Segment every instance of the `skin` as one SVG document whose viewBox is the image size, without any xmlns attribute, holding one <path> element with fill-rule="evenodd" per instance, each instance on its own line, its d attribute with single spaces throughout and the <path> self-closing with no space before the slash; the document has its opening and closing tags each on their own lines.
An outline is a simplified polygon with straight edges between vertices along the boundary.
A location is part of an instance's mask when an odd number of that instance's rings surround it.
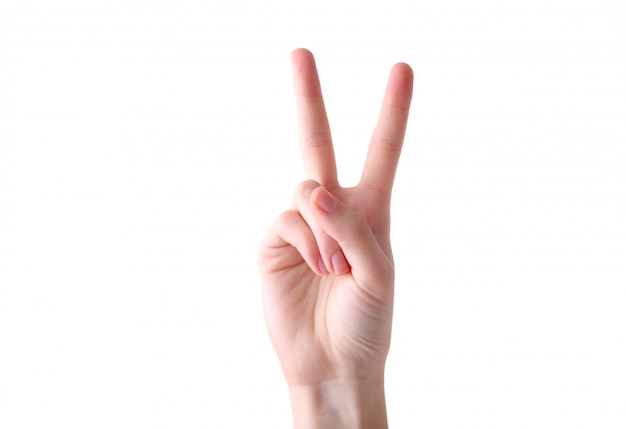
<svg viewBox="0 0 626 429">
<path fill-rule="evenodd" d="M 314 58 L 308 50 L 298 49 L 291 54 L 299 128 L 299 138 L 307 179 L 296 187 L 293 198 L 293 208 L 280 214 L 263 239 L 259 254 L 263 306 L 267 329 L 289 387 L 295 427 L 387 427 L 384 393 L 384 368 L 391 337 L 394 291 L 394 267 L 390 238 L 390 201 L 395 174 L 403 143 L 412 95 L 413 73 L 408 64 L 398 63 L 392 68 L 377 124 L 374 129 L 361 179 L 357 186 L 348 188 L 339 186 L 331 135 Z"/>
</svg>

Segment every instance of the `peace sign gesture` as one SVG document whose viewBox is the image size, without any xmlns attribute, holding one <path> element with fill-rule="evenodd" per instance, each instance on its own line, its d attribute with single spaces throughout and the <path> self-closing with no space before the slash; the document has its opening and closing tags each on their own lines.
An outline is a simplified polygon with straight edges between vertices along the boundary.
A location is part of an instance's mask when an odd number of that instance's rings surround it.
<svg viewBox="0 0 626 429">
<path fill-rule="evenodd" d="M 404 63 L 396 64 L 391 71 L 379 119 L 372 136 L 361 180 L 356 187 L 342 188 L 338 182 L 332 139 L 314 59 L 310 51 L 299 49 L 292 53 L 292 59 L 301 151 L 308 180 L 297 186 L 293 199 L 293 208 L 282 213 L 269 230 L 262 242 L 259 255 L 264 312 L 267 328 L 290 390 L 295 427 L 386 427 L 383 380 L 385 360 L 389 349 L 393 307 L 394 267 L 389 235 L 391 192 L 404 138 L 412 94 L 413 76 L 411 68 Z"/>
</svg>

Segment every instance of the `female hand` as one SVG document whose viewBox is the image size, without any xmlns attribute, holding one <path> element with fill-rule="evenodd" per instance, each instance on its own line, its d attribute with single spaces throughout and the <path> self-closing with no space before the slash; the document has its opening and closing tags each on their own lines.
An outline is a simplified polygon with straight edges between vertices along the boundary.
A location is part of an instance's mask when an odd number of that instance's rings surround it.
<svg viewBox="0 0 626 429">
<path fill-rule="evenodd" d="M 408 65 L 401 63 L 394 66 L 391 72 L 378 122 L 374 130 L 361 179 L 357 186 L 345 189 L 339 185 L 330 130 L 314 59 L 310 51 L 299 49 L 291 53 L 299 121 L 299 139 L 308 180 L 297 186 L 293 199 L 293 208 L 282 213 L 271 227 L 262 242 L 259 255 L 264 313 L 269 336 L 280 361 L 290 391 L 296 426 L 349 427 L 386 427 L 384 392 L 384 367 L 390 343 L 394 290 L 394 266 L 390 241 L 390 203 L 392 187 L 405 133 L 412 93 L 413 73 Z"/>
</svg>

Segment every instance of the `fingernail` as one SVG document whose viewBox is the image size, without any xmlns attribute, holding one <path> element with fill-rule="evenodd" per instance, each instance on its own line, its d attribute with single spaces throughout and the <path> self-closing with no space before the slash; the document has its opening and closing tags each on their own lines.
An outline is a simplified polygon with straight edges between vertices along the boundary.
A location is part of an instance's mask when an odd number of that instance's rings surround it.
<svg viewBox="0 0 626 429">
<path fill-rule="evenodd" d="M 329 213 L 334 212 L 338 205 L 337 201 L 329 192 L 322 188 L 318 193 L 315 202 L 324 212 Z"/>
<path fill-rule="evenodd" d="M 349 266 L 347 261 L 343 253 L 338 251 L 333 254 L 331 258 L 332 263 L 335 274 L 339 275 L 344 274 L 349 271 Z"/>
<path fill-rule="evenodd" d="M 320 257 L 318 261 L 318 267 L 321 273 L 324 274 L 329 274 L 329 272 L 325 265 L 322 258 Z"/>
</svg>

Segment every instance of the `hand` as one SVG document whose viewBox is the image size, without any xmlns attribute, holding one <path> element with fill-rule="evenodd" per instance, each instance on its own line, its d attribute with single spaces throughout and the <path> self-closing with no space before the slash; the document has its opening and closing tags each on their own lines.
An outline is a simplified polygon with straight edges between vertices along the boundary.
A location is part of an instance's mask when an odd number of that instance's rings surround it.
<svg viewBox="0 0 626 429">
<path fill-rule="evenodd" d="M 322 414 L 339 418 L 341 403 L 345 402 L 352 417 L 364 411 L 384 413 L 384 367 L 390 344 L 394 290 L 394 266 L 390 241 L 390 203 L 392 187 L 405 133 L 412 93 L 413 73 L 408 65 L 401 63 L 394 66 L 391 72 L 378 122 L 373 133 L 361 179 L 357 186 L 345 189 L 339 185 L 330 130 L 314 59 L 310 51 L 299 49 L 292 53 L 294 84 L 299 120 L 299 139 L 308 180 L 298 186 L 293 197 L 293 209 L 283 212 L 269 230 L 262 242 L 259 257 L 264 311 L 267 328 L 290 390 L 295 421 L 304 416 L 310 424 Z M 342 427 L 336 419 L 329 427 Z"/>
</svg>

